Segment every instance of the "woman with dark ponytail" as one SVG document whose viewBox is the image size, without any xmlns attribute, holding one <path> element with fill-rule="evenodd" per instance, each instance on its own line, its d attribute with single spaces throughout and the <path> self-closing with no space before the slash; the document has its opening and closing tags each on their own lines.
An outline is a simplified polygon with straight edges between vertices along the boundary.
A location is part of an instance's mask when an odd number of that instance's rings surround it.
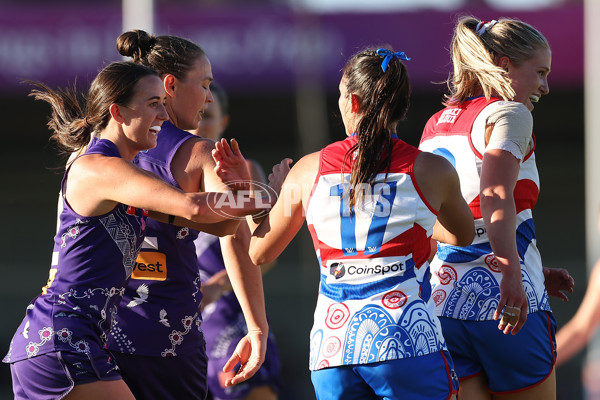
<svg viewBox="0 0 600 400">
<path fill-rule="evenodd" d="M 340 84 L 339 108 L 347 137 L 301 159 L 289 172 L 282 185 L 278 201 L 253 233 L 249 252 L 255 264 L 267 263 L 278 257 L 306 221 L 313 240 L 319 263 L 320 285 L 310 342 L 310 368 L 317 399 L 455 399 L 457 383 L 437 318 L 433 314 L 429 273 L 430 237 L 454 244 L 468 244 L 474 236 L 473 218 L 461 195 L 456 172 L 446 160 L 436 155 L 421 152 L 399 139 L 396 134 L 409 106 L 410 88 L 408 75 L 402 60 L 408 59 L 404 53 L 387 48 L 362 50 L 350 59 L 344 68 Z M 226 165 L 228 157 L 220 147 L 215 158 Z M 289 162 L 285 161 L 275 170 L 286 170 Z M 280 182 L 273 180 L 275 188 Z"/>
<path fill-rule="evenodd" d="M 181 224 L 222 234 L 233 233 L 239 223 L 227 220 L 215 210 L 222 193 L 185 193 L 172 187 L 157 177 L 135 166 L 132 162 L 138 153 L 156 146 L 157 136 L 168 117 L 164 104 L 165 92 L 160 78 L 152 68 L 130 62 L 115 62 L 104 68 L 93 81 L 87 97 L 72 90 L 56 91 L 39 82 L 32 94 L 35 98 L 47 102 L 53 109 L 48 125 L 53 132 L 52 137 L 65 152 L 77 152 L 88 146 L 86 152 L 68 163 L 61 185 L 61 200 L 62 204 L 48 281 L 41 293 L 29 305 L 24 319 L 14 335 L 8 352 L 3 361 L 11 364 L 15 399 L 65 399 L 74 400 L 135 399 L 122 379 L 114 359 L 106 348 L 106 336 L 113 323 L 127 280 L 136 266 L 135 261 L 144 240 L 146 224 L 152 218 Z M 224 211 L 242 216 L 257 211 L 249 202 L 247 209 L 233 208 Z M 246 171 L 236 171 L 241 177 Z"/>
</svg>

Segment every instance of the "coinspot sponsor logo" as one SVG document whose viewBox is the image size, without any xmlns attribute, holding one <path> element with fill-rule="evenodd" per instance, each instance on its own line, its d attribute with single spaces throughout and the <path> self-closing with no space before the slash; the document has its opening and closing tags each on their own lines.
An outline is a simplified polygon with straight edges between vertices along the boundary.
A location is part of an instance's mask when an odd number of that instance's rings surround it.
<svg viewBox="0 0 600 400">
<path fill-rule="evenodd" d="M 255 210 L 254 212 L 248 212 L 247 215 L 251 215 L 256 218 L 264 217 L 270 210 L 272 206 L 276 202 L 278 195 L 269 185 L 261 182 L 240 180 L 228 182 L 228 186 L 234 188 L 238 188 L 238 190 L 221 193 L 214 193 L 208 199 L 208 205 L 211 210 L 217 214 L 230 219 L 245 219 L 245 215 L 241 216 L 237 215 L 236 210 L 246 209 Z"/>
<path fill-rule="evenodd" d="M 367 275 L 379 275 L 384 276 L 391 273 L 405 272 L 404 264 L 400 262 L 387 265 L 376 265 L 372 266 L 364 265 L 346 265 L 340 262 L 338 263 L 332 263 L 330 266 L 330 273 L 336 280 L 348 275 L 364 276 Z"/>
</svg>

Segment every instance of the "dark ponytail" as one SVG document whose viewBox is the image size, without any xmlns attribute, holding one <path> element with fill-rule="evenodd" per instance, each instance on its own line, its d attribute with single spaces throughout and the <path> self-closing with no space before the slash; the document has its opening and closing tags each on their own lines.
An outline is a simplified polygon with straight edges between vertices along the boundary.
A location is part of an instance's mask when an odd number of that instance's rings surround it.
<svg viewBox="0 0 600 400">
<path fill-rule="evenodd" d="M 30 95 L 36 99 L 47 102 L 51 107 L 51 116 L 46 124 L 52 132 L 51 139 L 55 141 L 63 151 L 71 153 L 78 150 L 89 143 L 93 127 L 87 122 L 86 115 L 86 100 L 82 93 L 77 92 L 75 85 L 69 88 L 54 90 L 41 82 L 25 81 L 37 87 L 37 89 L 32 90 Z"/>
<path fill-rule="evenodd" d="M 87 96 L 77 91 L 75 85 L 71 88 L 54 90 L 42 83 L 27 81 L 38 87 L 29 94 L 37 100 L 45 101 L 51 106 L 52 112 L 47 125 L 53 132 L 51 138 L 66 152 L 78 151 L 88 144 L 94 131 L 100 132 L 105 129 L 110 119 L 109 106 L 113 104 L 128 105 L 135 94 L 136 86 L 140 79 L 148 75 L 159 76 L 154 70 L 146 66 L 130 62 L 113 62 L 103 69 L 96 77 L 92 83 Z"/>
<path fill-rule="evenodd" d="M 398 122 L 404 119 L 409 106 L 410 90 L 409 78 L 405 66 L 398 58 L 392 57 L 384 72 L 382 68 L 383 56 L 378 55 L 376 49 L 366 49 L 353 56 L 344 67 L 343 76 L 348 92 L 356 94 L 359 101 L 359 121 L 356 128 L 357 142 L 344 156 L 344 165 L 356 154 L 351 171 L 349 201 L 350 207 L 354 206 L 361 195 L 362 191 L 351 190 L 359 187 L 363 182 L 372 185 L 377 173 L 387 172 L 391 163 L 392 145 L 391 135 L 395 133 Z"/>
</svg>

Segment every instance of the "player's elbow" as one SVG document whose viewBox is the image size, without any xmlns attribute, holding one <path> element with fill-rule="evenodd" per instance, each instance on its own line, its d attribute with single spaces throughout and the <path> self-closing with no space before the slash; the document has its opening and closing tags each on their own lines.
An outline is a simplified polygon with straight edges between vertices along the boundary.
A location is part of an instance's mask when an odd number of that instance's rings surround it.
<svg viewBox="0 0 600 400">
<path fill-rule="evenodd" d="M 267 252 L 260 248 L 260 246 L 256 243 L 256 239 L 252 238 L 250 245 L 249 251 L 249 255 L 252 261 L 256 265 L 262 265 L 270 263 L 275 260 L 268 256 Z"/>
<path fill-rule="evenodd" d="M 235 234 L 236 233 L 240 223 L 240 220 L 235 220 L 227 220 L 220 223 L 215 224 L 216 228 L 215 232 L 213 234 L 217 236 L 222 237 Z"/>
<path fill-rule="evenodd" d="M 249 255 L 254 265 L 261 265 L 269 262 L 265 259 L 264 255 L 256 251 L 252 251 L 252 248 L 249 252 Z"/>
<path fill-rule="evenodd" d="M 463 247 L 468 246 L 472 243 L 475 236 L 475 229 L 473 224 L 469 225 L 471 226 L 467 226 L 463 229 L 462 229 L 460 233 L 456 235 L 456 246 L 460 246 Z"/>
</svg>

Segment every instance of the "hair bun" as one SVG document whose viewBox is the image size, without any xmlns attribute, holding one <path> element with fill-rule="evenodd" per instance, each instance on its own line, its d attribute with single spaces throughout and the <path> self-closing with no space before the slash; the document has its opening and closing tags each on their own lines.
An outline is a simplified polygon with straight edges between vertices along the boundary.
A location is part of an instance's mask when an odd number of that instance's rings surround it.
<svg viewBox="0 0 600 400">
<path fill-rule="evenodd" d="M 146 54 L 150 52 L 156 43 L 156 38 L 150 35 L 146 32 L 142 30 L 133 30 L 122 33 L 118 38 L 116 44 L 117 49 L 121 55 L 128 57 L 132 57 L 135 62 L 139 61 L 141 59 L 145 58 Z"/>
<path fill-rule="evenodd" d="M 155 36 L 151 36 L 144 31 L 142 30 L 138 30 L 138 45 L 140 50 L 144 55 L 152 50 L 156 42 L 156 40 Z"/>
</svg>

